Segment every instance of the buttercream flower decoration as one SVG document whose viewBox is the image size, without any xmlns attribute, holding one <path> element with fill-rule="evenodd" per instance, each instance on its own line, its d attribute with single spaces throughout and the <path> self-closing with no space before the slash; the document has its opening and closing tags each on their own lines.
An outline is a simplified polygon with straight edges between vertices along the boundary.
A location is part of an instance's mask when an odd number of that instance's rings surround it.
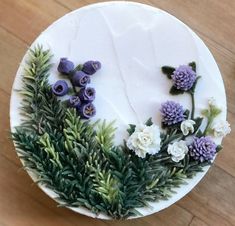
<svg viewBox="0 0 235 226">
<path fill-rule="evenodd" d="M 67 58 L 61 58 L 60 61 L 59 66 L 58 64 L 57 70 L 61 73 L 67 75 L 71 73 L 74 69 L 74 64 L 71 60 L 70 62 Z"/>
<path fill-rule="evenodd" d="M 63 96 L 67 94 L 69 89 L 67 82 L 63 80 L 58 80 L 52 87 L 52 92 L 57 96 Z"/>
<path fill-rule="evenodd" d="M 98 61 L 88 61 L 84 63 L 83 66 L 82 71 L 89 75 L 93 75 L 98 70 L 101 68 L 101 63 Z"/>
<path fill-rule="evenodd" d="M 79 96 L 81 101 L 85 103 L 88 103 L 94 101 L 96 92 L 95 93 L 95 89 L 90 87 L 85 87 L 87 88 L 83 88 L 79 91 L 78 96 Z"/>
<path fill-rule="evenodd" d="M 211 129 L 213 130 L 213 133 L 215 137 L 224 137 L 231 132 L 230 124 L 226 121 L 222 120 L 218 120 L 220 121 L 217 121 L 213 124 Z"/>
<path fill-rule="evenodd" d="M 191 157 L 196 160 L 200 161 L 201 162 L 214 160 L 213 159 L 216 153 L 216 148 L 217 146 L 212 139 L 208 136 L 203 136 L 201 137 L 195 137 L 192 144 L 189 147 L 189 152 Z"/>
<path fill-rule="evenodd" d="M 79 97 L 79 96 L 74 95 L 76 96 L 71 96 L 68 101 L 68 106 L 70 107 L 79 108 L 81 105 L 81 101 Z"/>
<path fill-rule="evenodd" d="M 196 73 L 192 68 L 191 66 L 187 65 L 182 65 L 175 69 L 175 70 L 171 76 L 173 81 L 173 84 L 177 89 L 186 91 L 192 88 L 193 85 L 196 79 Z"/>
<path fill-rule="evenodd" d="M 188 152 L 188 147 L 185 141 L 181 140 L 181 141 L 174 142 L 173 144 L 169 144 L 168 147 L 167 151 L 171 156 L 172 161 L 177 162 L 178 162 L 183 159 L 184 159 L 185 156 Z"/>
<path fill-rule="evenodd" d="M 160 137 L 160 130 L 158 126 L 153 124 L 154 125 L 148 126 L 144 125 L 136 126 L 135 130 L 132 134 L 128 139 L 126 144 L 129 149 L 134 151 L 136 155 L 142 158 L 145 158 L 147 153 L 148 154 L 152 155 L 158 153 L 160 149 L 161 138 Z"/>
<path fill-rule="evenodd" d="M 168 126 L 176 124 L 181 122 L 184 121 L 185 117 L 184 112 L 185 112 L 183 108 L 180 104 L 173 101 L 168 101 L 164 103 L 163 103 L 160 110 L 162 117 L 162 121 L 164 125 L 168 125 Z"/>
<path fill-rule="evenodd" d="M 185 120 L 181 123 L 180 128 L 184 136 L 186 136 L 190 133 L 194 133 L 194 125 L 197 123 L 193 120 L 187 119 L 189 120 Z"/>
<path fill-rule="evenodd" d="M 91 103 L 86 103 L 88 104 L 83 104 L 79 109 L 78 107 L 78 112 L 81 117 L 81 118 L 85 119 L 89 119 L 95 115 L 96 114 L 96 110 L 95 106 Z"/>
<path fill-rule="evenodd" d="M 72 82 L 74 86 L 83 87 L 85 87 L 89 82 L 90 84 L 90 76 L 82 71 L 76 71 L 73 76 L 72 78 Z"/>
</svg>

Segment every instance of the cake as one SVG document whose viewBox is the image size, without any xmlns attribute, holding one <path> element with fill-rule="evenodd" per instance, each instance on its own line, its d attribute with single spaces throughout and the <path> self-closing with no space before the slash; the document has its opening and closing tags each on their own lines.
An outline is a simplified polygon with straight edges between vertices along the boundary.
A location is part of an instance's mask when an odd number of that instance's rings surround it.
<svg viewBox="0 0 235 226">
<path fill-rule="evenodd" d="M 188 193 L 200 180 L 205 174 L 220 148 L 221 140 L 230 130 L 226 118 L 226 98 L 222 78 L 213 57 L 201 39 L 189 28 L 174 17 L 163 11 L 143 4 L 127 2 L 107 2 L 88 6 L 69 13 L 52 24 L 35 40 L 31 47 L 31 53 L 26 54 L 17 73 L 12 92 L 11 105 L 11 126 L 17 151 L 23 160 L 23 164 L 32 169 L 29 173 L 34 181 L 40 181 L 39 186 L 52 198 L 59 199 L 59 203 L 81 213 L 94 217 L 107 219 L 114 218 L 128 218 L 151 214 L 167 207 Z M 40 91 L 34 99 L 28 92 L 32 86 Z M 27 122 L 22 124 L 22 117 L 19 109 L 23 104 Z M 33 117 L 35 108 L 41 115 L 41 121 Z M 86 83 L 81 85 L 79 78 L 87 74 Z M 89 103 L 89 116 L 84 117 L 84 109 Z M 81 87 L 72 91 L 68 92 L 72 85 Z M 91 97 L 84 97 L 86 91 Z M 168 180 L 173 175 L 172 184 Z M 19 88 L 24 97 L 18 93 Z M 132 170 L 128 175 L 128 167 Z M 92 169 L 89 175 L 88 169 Z M 85 90 L 86 85 L 89 90 Z"/>
</svg>

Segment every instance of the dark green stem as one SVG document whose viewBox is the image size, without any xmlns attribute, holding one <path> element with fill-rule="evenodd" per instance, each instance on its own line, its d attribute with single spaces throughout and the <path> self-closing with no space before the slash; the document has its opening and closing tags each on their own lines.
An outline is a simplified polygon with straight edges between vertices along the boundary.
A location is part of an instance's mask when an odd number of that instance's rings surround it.
<svg viewBox="0 0 235 226">
<path fill-rule="evenodd" d="M 211 117 L 207 119 L 209 120 L 208 121 L 205 129 L 203 133 L 204 137 L 207 133 L 208 128 L 211 126 L 212 121 L 213 121 Z"/>
<path fill-rule="evenodd" d="M 194 119 L 195 105 L 195 103 L 194 92 L 190 92 L 191 99 L 192 103 L 191 118 L 193 121 Z"/>
</svg>

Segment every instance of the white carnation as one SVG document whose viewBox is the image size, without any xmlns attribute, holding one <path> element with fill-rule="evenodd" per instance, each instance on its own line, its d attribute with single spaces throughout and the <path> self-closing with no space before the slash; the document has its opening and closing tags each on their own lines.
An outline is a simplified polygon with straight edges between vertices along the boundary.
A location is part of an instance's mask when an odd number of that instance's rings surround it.
<svg viewBox="0 0 235 226">
<path fill-rule="evenodd" d="M 147 153 L 152 155 L 158 153 L 160 149 L 161 138 L 160 137 L 160 130 L 158 126 L 154 125 L 149 126 L 143 125 L 139 125 L 141 126 L 137 126 L 133 134 L 128 138 L 127 143 L 127 147 L 135 152 L 136 155 L 142 158 L 144 158 L 145 157 Z"/>
<path fill-rule="evenodd" d="M 194 127 L 195 121 L 191 120 L 186 120 L 182 122 L 180 127 L 182 132 L 184 136 L 188 135 L 191 131 L 192 134 L 194 131 Z"/>
<path fill-rule="evenodd" d="M 212 127 L 214 134 L 215 137 L 224 137 L 231 132 L 230 124 L 226 121 L 221 120 L 216 122 L 215 122 L 213 126 Z"/>
<path fill-rule="evenodd" d="M 171 158 L 174 162 L 178 162 L 183 159 L 184 159 L 185 155 L 188 153 L 188 149 L 187 145 L 185 141 L 181 140 L 182 141 L 175 142 L 172 144 L 168 145 L 168 149 L 167 150 L 168 154 L 172 155 L 171 156 Z"/>
</svg>

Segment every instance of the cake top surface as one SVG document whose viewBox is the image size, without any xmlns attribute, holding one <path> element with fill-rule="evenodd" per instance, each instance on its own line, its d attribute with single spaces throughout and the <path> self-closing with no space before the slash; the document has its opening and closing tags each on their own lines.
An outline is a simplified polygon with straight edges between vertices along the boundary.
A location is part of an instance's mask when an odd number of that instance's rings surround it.
<svg viewBox="0 0 235 226">
<path fill-rule="evenodd" d="M 78 64 L 92 59 L 102 61 L 102 68 L 93 76 L 91 85 L 96 89 L 96 98 L 94 102 L 97 109 L 96 116 L 91 120 L 104 119 L 111 121 L 115 120 L 116 131 L 115 136 L 115 144 L 121 144 L 128 136 L 127 129 L 129 124 L 143 124 L 150 116 L 155 124 L 161 125 L 161 116 L 159 112 L 162 103 L 170 100 L 180 102 L 186 110 L 191 108 L 190 95 L 181 95 L 173 96 L 168 93 L 172 85 L 160 69 L 164 65 L 170 65 L 175 67 L 195 61 L 197 65 L 197 74 L 203 78 L 198 82 L 195 96 L 196 104 L 195 115 L 199 115 L 201 111 L 207 104 L 209 98 L 214 97 L 223 111 L 219 117 L 225 120 L 226 116 L 226 97 L 222 78 L 213 57 L 205 45 L 191 29 L 174 17 L 161 10 L 141 4 L 128 2 L 108 2 L 88 6 L 69 13 L 48 27 L 35 41 L 32 46 L 39 43 L 53 52 L 52 65 L 49 79 L 51 84 L 61 78 L 56 68 L 61 57 L 66 57 Z M 177 190 L 177 194 L 170 199 L 154 205 L 152 209 L 143 208 L 139 210 L 144 216 L 165 208 L 185 195 L 198 183 L 205 173 L 198 173 L 188 184 Z M 13 91 L 11 102 L 11 128 L 21 123 L 18 109 L 20 105 L 20 97 Z M 19 69 L 13 88 L 17 89 L 21 88 L 20 82 L 24 64 L 25 58 Z M 96 216 L 82 208 L 73 210 L 92 216 Z M 42 186 L 44 191 L 52 197 L 56 197 L 54 193 Z M 100 219 L 108 216 L 100 214 Z M 220 143 L 221 139 L 219 137 L 215 142 Z"/>
</svg>

